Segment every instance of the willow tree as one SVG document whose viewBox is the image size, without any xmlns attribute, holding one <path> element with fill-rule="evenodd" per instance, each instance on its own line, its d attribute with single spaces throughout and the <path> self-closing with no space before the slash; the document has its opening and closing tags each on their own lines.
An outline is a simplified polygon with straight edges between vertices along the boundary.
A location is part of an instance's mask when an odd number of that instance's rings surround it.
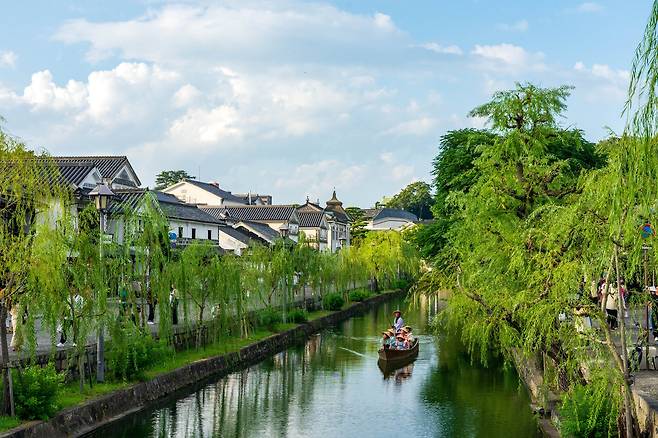
<svg viewBox="0 0 658 438">
<path fill-rule="evenodd" d="M 84 364 L 85 360 L 87 339 L 92 330 L 97 330 L 101 321 L 106 317 L 107 306 L 105 273 L 106 269 L 101 258 L 99 247 L 101 237 L 98 223 L 98 213 L 93 205 L 89 205 L 79 213 L 74 227 L 67 229 L 62 229 L 68 242 L 69 259 L 66 268 L 66 286 L 57 293 L 53 293 L 51 297 L 53 304 L 58 311 L 54 316 L 58 318 L 63 330 L 67 329 L 64 323 L 69 322 L 78 366 L 80 390 L 82 391 L 86 372 Z"/>
<path fill-rule="evenodd" d="M 493 345 L 505 353 L 517 351 L 530 355 L 542 353 L 551 359 L 556 372 L 555 383 L 562 391 L 584 381 L 580 368 L 586 349 L 602 340 L 588 332 L 580 336 L 574 325 L 561 323 L 560 314 L 573 314 L 574 307 L 587 304 L 579 295 L 587 265 L 591 280 L 604 251 L 584 251 L 582 239 L 589 230 L 581 224 L 575 226 L 574 219 L 582 216 L 581 193 L 591 172 L 604 164 L 593 145 L 584 140 L 580 131 L 560 128 L 558 121 L 565 109 L 571 87 L 542 89 L 529 84 L 517 84 L 516 88 L 495 93 L 491 101 L 473 110 L 469 115 L 486 118 L 495 137 L 488 136 L 477 149 L 478 157 L 474 162 L 476 176 L 468 190 L 449 194 L 457 207 L 455 221 L 446 234 L 447 243 L 439 256 L 442 265 L 431 274 L 439 277 L 441 286 L 453 290 L 444 319 L 453 327 L 458 326 L 471 351 L 481 351 L 483 358 Z M 604 350 L 604 360 L 610 359 L 610 349 Z"/>
<path fill-rule="evenodd" d="M 12 306 L 28 305 L 24 299 L 29 274 L 32 246 L 34 239 L 34 225 L 39 212 L 47 211 L 57 206 L 55 200 L 66 194 L 61 188 L 57 168 L 45 153 L 37 154 L 26 149 L 24 144 L 0 130 L 0 160 L 4 169 L 0 174 L 0 289 L 1 293 L 0 302 L 0 364 L 2 368 L 4 388 L 4 413 L 11 413 L 9 374 L 7 367 L 9 356 L 6 334 L 6 325 L 7 313 Z M 47 265 L 41 265 L 39 269 L 48 269 Z"/>
<path fill-rule="evenodd" d="M 306 288 L 313 278 L 315 278 L 320 267 L 319 262 L 321 254 L 318 250 L 313 248 L 304 236 L 300 236 L 300 241 L 293 247 L 290 255 L 290 259 L 295 277 L 294 291 L 297 292 L 301 291 L 302 301 L 304 310 L 307 306 L 306 299 Z M 297 295 L 294 292 L 293 296 Z"/>
<path fill-rule="evenodd" d="M 166 339 L 170 337 L 172 327 L 170 315 L 169 296 L 171 280 L 165 273 L 165 268 L 171 257 L 171 250 L 168 235 L 169 223 L 160 208 L 155 194 L 147 190 L 139 201 L 132 206 L 128 201 L 115 210 L 123 230 L 123 240 L 114 257 L 118 265 L 114 272 L 112 284 L 123 289 L 128 293 L 126 299 L 131 302 L 133 310 L 139 305 L 141 309 L 140 322 L 142 329 L 146 327 L 145 309 L 147 305 L 154 309 L 157 307 L 160 312 L 159 327 L 159 335 Z"/>
</svg>

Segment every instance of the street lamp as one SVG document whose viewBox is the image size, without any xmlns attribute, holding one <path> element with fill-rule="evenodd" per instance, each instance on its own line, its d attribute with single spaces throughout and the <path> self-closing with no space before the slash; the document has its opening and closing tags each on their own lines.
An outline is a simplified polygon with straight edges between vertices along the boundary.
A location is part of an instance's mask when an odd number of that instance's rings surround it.
<svg viewBox="0 0 658 438">
<path fill-rule="evenodd" d="M 90 198 L 94 199 L 96 208 L 99 212 L 100 222 L 100 238 L 99 242 L 100 262 L 102 263 L 103 252 L 102 249 L 103 240 L 106 229 L 106 217 L 109 200 L 115 196 L 114 192 L 105 184 L 98 184 L 89 194 Z M 98 326 L 97 337 L 97 382 L 104 382 L 104 328 L 102 323 Z"/>
</svg>

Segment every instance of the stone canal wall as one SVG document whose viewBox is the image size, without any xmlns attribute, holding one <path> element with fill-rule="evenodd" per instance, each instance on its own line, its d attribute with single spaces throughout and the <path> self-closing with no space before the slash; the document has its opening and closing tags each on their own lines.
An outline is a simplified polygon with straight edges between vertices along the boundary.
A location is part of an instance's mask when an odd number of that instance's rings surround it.
<svg viewBox="0 0 658 438">
<path fill-rule="evenodd" d="M 397 290 L 380 294 L 342 310 L 303 324 L 284 332 L 274 335 L 243 348 L 238 351 L 198 361 L 157 377 L 147 382 L 139 383 L 62 411 L 48 421 L 27 423 L 0 436 L 20 438 L 37 437 L 62 437 L 79 436 L 107 423 L 111 422 L 143 409 L 157 400 L 210 378 L 216 378 L 250 366 L 305 340 L 309 336 L 323 329 L 360 314 L 381 303 L 402 296 L 405 292 Z"/>
</svg>

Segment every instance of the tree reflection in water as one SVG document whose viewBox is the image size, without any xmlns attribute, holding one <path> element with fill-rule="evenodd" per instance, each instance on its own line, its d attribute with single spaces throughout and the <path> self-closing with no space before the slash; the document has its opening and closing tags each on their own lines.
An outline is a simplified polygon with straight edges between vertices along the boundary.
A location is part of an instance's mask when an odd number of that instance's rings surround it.
<svg viewBox="0 0 658 438">
<path fill-rule="evenodd" d="M 422 300 L 411 310 L 398 301 L 384 304 L 360 317 L 347 321 L 337 328 L 311 337 L 305 344 L 289 349 L 245 370 L 227 376 L 171 401 L 108 426 L 93 435 L 101 438 L 129 436 L 174 437 L 271 437 L 300 436 L 321 437 L 338 435 L 347 437 L 394 436 L 393 430 L 406 430 L 409 436 L 485 436 L 489 437 L 534 436 L 537 429 L 528 406 L 527 396 L 514 373 L 500 368 L 484 369 L 471 363 L 455 339 L 442 336 L 437 340 L 426 332 L 429 320 L 440 307 L 435 301 Z M 420 354 L 415 362 L 384 373 L 378 368 L 377 361 L 381 330 L 391 324 L 391 311 L 402 306 L 407 321 L 420 339 Z"/>
</svg>

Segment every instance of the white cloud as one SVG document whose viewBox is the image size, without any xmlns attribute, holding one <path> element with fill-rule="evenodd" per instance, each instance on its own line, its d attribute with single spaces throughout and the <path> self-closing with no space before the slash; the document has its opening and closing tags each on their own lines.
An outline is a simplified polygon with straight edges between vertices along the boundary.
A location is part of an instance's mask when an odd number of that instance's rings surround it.
<svg viewBox="0 0 658 438">
<path fill-rule="evenodd" d="M 180 87 L 176 92 L 173 97 L 173 102 L 176 107 L 186 107 L 198 101 L 201 96 L 201 92 L 195 87 L 188 83 Z"/>
<path fill-rule="evenodd" d="M 596 77 L 612 81 L 620 81 L 625 83 L 629 81 L 630 77 L 630 73 L 628 70 L 620 69 L 616 69 L 616 70 L 605 64 L 593 64 L 589 70 L 583 62 L 579 61 L 573 66 L 576 71 L 588 73 Z"/>
<path fill-rule="evenodd" d="M 447 46 L 441 45 L 435 42 L 422 43 L 424 44 L 417 45 L 414 47 L 419 47 L 435 53 L 443 54 L 462 55 L 463 53 L 462 49 L 456 45 L 449 45 Z"/>
<path fill-rule="evenodd" d="M 579 4 L 576 8 L 577 13 L 578 12 L 585 13 L 595 13 L 600 12 L 603 10 L 603 6 L 598 3 L 594 2 L 584 2 Z"/>
<path fill-rule="evenodd" d="M 16 54 L 12 51 L 3 51 L 1 52 L 0 53 L 0 67 L 6 66 L 11 68 L 15 67 L 18 58 Z"/>
<path fill-rule="evenodd" d="M 423 117 L 402 122 L 384 131 L 384 135 L 394 134 L 397 135 L 409 135 L 418 136 L 427 134 L 435 129 L 439 125 L 439 120 L 435 118 L 425 116 Z"/>
<path fill-rule="evenodd" d="M 510 24 L 506 23 L 501 23 L 497 25 L 497 28 L 504 31 L 519 32 L 523 32 L 527 31 L 529 27 L 529 23 L 525 18 Z"/>
<path fill-rule="evenodd" d="M 366 167 L 362 165 L 349 164 L 339 160 L 331 159 L 304 163 L 297 166 L 291 171 L 275 180 L 274 187 L 278 189 L 293 188 L 304 188 L 306 191 L 306 195 L 313 199 L 323 199 L 322 197 L 331 192 L 335 187 L 337 191 L 346 191 L 355 189 L 358 185 L 365 178 Z"/>
<path fill-rule="evenodd" d="M 586 81 L 584 89 L 588 101 L 593 102 L 600 102 L 610 98 L 614 101 L 619 102 L 623 101 L 627 95 L 627 89 L 630 78 L 630 71 L 623 69 L 615 69 L 606 64 L 593 64 L 589 69 L 583 62 L 579 61 L 574 64 L 573 70 L 580 76 L 580 79 Z"/>
<path fill-rule="evenodd" d="M 389 15 L 378 13 L 367 15 L 350 14 L 326 4 L 294 2 L 251 1 L 247 2 L 232 2 L 219 5 L 195 6 L 184 4 L 163 6 L 135 19 L 116 22 L 95 23 L 84 19 L 70 20 L 58 29 L 55 39 L 68 43 L 89 43 L 87 57 L 92 60 L 104 59 L 114 55 L 127 59 L 137 59 L 163 64 L 174 62 L 199 65 L 213 63 L 222 58 L 224 64 L 239 63 L 261 64 L 275 58 L 283 65 L 293 62 L 326 62 L 332 60 L 378 60 L 388 62 L 382 49 L 403 48 L 406 42 Z"/>
<path fill-rule="evenodd" d="M 496 70 L 514 70 L 525 69 L 542 70 L 546 67 L 543 62 L 544 58 L 544 54 L 540 52 L 532 53 L 528 52 L 522 47 L 506 43 L 495 45 L 476 45 L 470 53 L 483 61 L 482 65 L 485 69 Z"/>
<path fill-rule="evenodd" d="M 24 89 L 22 95 L 12 92 L 4 92 L 4 101 L 9 99 L 13 105 L 26 107 L 33 111 L 48 112 L 66 120 L 70 130 L 77 126 L 88 124 L 107 127 L 125 124 L 137 124 L 155 120 L 166 110 L 175 86 L 179 81 L 179 74 L 163 69 L 156 65 L 150 65 L 143 63 L 121 63 L 111 70 L 100 70 L 91 72 L 86 81 L 69 80 L 62 86 L 58 85 L 49 69 L 33 73 L 29 84 Z"/>
<path fill-rule="evenodd" d="M 380 160 L 388 164 L 392 163 L 394 159 L 394 157 L 393 153 L 389 152 L 384 152 L 380 154 Z"/>
<path fill-rule="evenodd" d="M 64 110 L 84 107 L 88 98 L 88 90 L 84 83 L 72 80 L 69 80 L 65 87 L 59 87 L 53 81 L 53 77 L 49 69 L 32 74 L 31 83 L 24 90 L 22 98 L 27 104 L 31 105 L 33 109 L 43 109 Z"/>
<path fill-rule="evenodd" d="M 400 164 L 395 166 L 391 170 L 391 175 L 394 180 L 398 181 L 409 178 L 414 172 L 414 167 L 410 165 Z"/>
<path fill-rule="evenodd" d="M 378 12 L 374 16 L 373 20 L 376 26 L 387 31 L 396 31 L 396 27 L 393 22 L 390 16 Z"/>
</svg>

